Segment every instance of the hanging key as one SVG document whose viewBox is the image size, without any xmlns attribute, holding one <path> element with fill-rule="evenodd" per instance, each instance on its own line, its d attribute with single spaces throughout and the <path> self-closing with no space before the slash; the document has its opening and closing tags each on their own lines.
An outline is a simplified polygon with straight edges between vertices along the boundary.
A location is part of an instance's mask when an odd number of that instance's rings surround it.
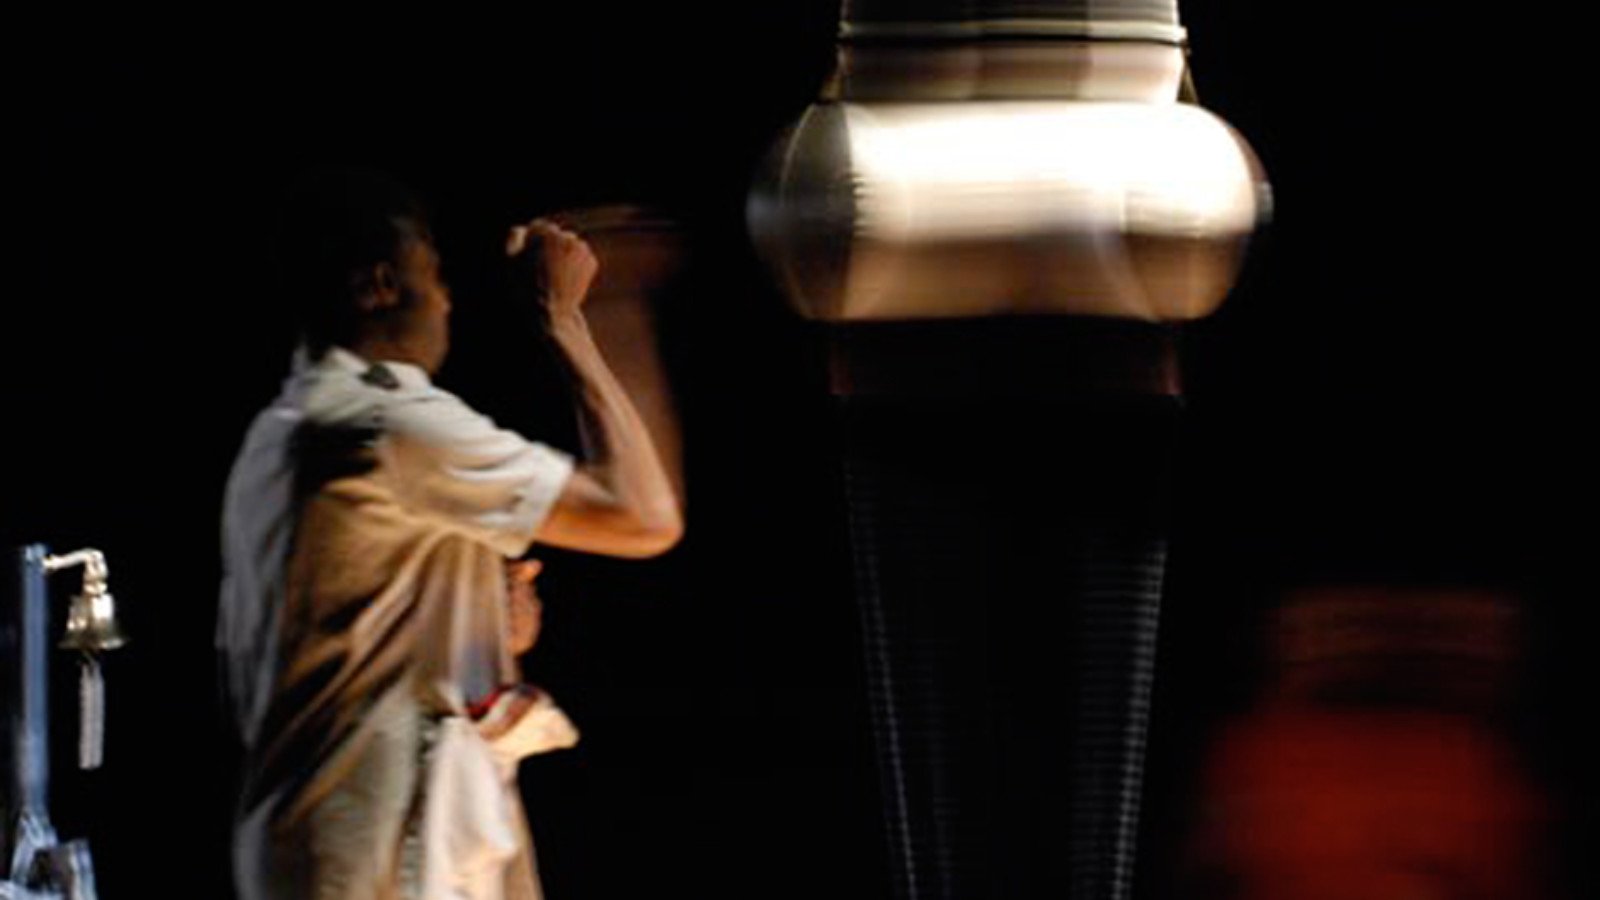
<svg viewBox="0 0 1600 900">
<path fill-rule="evenodd" d="M 104 752 L 105 712 L 104 681 L 98 656 L 91 653 L 85 653 L 80 656 L 79 667 L 79 735 L 78 756 L 79 768 L 83 770 L 97 769 L 102 765 Z"/>
</svg>

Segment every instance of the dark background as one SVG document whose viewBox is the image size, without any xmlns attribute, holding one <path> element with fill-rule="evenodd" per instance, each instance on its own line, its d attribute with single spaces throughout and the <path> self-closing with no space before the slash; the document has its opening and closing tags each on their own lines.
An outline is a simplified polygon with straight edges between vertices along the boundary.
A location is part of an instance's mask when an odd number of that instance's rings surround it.
<svg viewBox="0 0 1600 900">
<path fill-rule="evenodd" d="M 429 198 L 457 302 L 456 355 L 440 380 L 506 423 L 575 446 L 546 351 L 492 268 L 504 227 L 543 211 L 601 202 L 648 202 L 687 224 L 690 263 L 661 299 L 659 329 L 686 436 L 691 536 L 671 557 L 639 565 L 554 556 L 546 578 L 547 636 L 532 666 L 584 728 L 582 750 L 530 762 L 523 779 L 550 895 L 561 900 L 680 888 L 697 896 L 885 896 L 887 881 L 825 382 L 817 337 L 783 310 L 740 233 L 744 190 L 757 156 L 814 95 L 830 64 L 834 3 L 565 6 L 507 15 L 431 12 L 360 19 L 279 12 L 77 18 L 22 13 L 8 27 L 9 264 L 0 376 L 5 465 L 0 481 L 0 538 L 105 549 L 131 644 L 111 658 L 108 766 L 84 777 L 57 756 L 57 827 L 93 840 L 103 896 L 226 896 L 226 831 L 233 752 L 217 713 L 210 652 L 221 485 L 246 422 L 275 390 L 291 345 L 271 283 L 264 227 L 285 176 L 311 163 L 356 163 L 388 170 Z M 1183 333 L 1188 404 L 1146 814 L 1145 886 L 1156 892 L 1192 805 L 1190 780 L 1208 731 L 1252 694 L 1255 616 L 1290 586 L 1333 580 L 1488 585 L 1516 591 L 1533 617 L 1525 744 L 1558 799 L 1576 791 L 1581 603 L 1589 476 L 1576 427 L 1591 406 L 1579 391 L 1583 173 L 1568 131 L 1570 66 L 1560 38 L 1525 34 L 1508 21 L 1446 20 L 1424 4 L 1393 4 L 1372 20 L 1256 0 L 1187 5 L 1200 99 L 1249 138 L 1270 173 L 1278 204 L 1228 305 Z M 61 703 L 58 748 L 71 747 L 70 703 Z"/>
</svg>

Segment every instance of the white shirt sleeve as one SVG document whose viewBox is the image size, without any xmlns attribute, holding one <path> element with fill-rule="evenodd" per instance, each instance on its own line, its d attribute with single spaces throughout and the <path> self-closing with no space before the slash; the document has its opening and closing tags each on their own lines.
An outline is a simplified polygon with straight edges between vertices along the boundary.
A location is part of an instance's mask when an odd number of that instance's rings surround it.
<svg viewBox="0 0 1600 900">
<path fill-rule="evenodd" d="M 448 392 L 431 387 L 422 390 L 401 392 L 384 410 L 382 454 L 388 457 L 393 490 L 399 501 L 413 512 L 437 519 L 511 556 L 524 554 L 561 494 L 573 470 L 573 459 L 560 451 L 499 427 Z"/>
</svg>

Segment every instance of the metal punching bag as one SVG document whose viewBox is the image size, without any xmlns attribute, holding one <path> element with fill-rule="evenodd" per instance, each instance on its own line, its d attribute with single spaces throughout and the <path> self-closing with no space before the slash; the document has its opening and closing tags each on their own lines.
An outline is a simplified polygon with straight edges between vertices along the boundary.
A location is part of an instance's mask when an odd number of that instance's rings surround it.
<svg viewBox="0 0 1600 900">
<path fill-rule="evenodd" d="M 1267 185 L 1247 144 L 1215 116 L 1178 100 L 1184 77 L 1184 36 L 1173 0 L 845 0 L 835 75 L 823 94 L 775 145 L 748 198 L 748 220 L 757 248 L 797 311 L 827 327 L 844 450 L 852 542 L 889 847 L 899 897 L 909 900 L 1040 897 L 1105 900 L 1130 896 L 1180 404 L 1173 336 L 1178 324 L 1213 311 L 1233 282 L 1247 241 L 1266 209 Z"/>
</svg>

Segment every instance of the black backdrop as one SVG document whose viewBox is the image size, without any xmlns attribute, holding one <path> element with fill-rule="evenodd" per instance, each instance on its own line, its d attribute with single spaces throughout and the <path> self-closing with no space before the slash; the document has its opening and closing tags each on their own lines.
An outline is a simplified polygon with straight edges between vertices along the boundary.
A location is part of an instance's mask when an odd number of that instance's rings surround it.
<svg viewBox="0 0 1600 900">
<path fill-rule="evenodd" d="M 650 202 L 687 222 L 692 260 L 660 308 L 664 352 L 685 425 L 691 536 L 671 557 L 641 565 L 555 557 L 546 579 L 548 635 L 533 665 L 585 728 L 583 750 L 530 763 L 524 781 L 551 896 L 560 900 L 679 888 L 698 896 L 884 896 L 887 886 L 825 387 L 815 335 L 788 316 L 751 257 L 740 231 L 744 186 L 758 153 L 814 94 L 831 61 L 832 2 L 743 7 L 565 6 L 496 16 L 436 11 L 361 20 L 277 11 L 99 16 L 17 14 L 8 30 L 8 228 L 0 538 L 105 549 L 132 644 L 111 659 L 108 767 L 81 777 L 57 754 L 57 826 L 93 840 L 104 896 L 226 896 L 226 809 L 233 756 L 214 704 L 210 650 L 220 487 L 243 427 L 282 377 L 290 344 L 268 282 L 262 225 L 284 175 L 310 162 L 353 162 L 387 169 L 430 199 L 458 307 L 456 354 L 441 380 L 503 421 L 572 446 L 573 424 L 552 389 L 550 361 L 492 272 L 504 226 L 547 209 L 610 201 Z M 1184 334 L 1188 412 L 1147 806 L 1144 886 L 1159 894 L 1186 816 L 1195 757 L 1210 727 L 1251 692 L 1251 618 L 1287 584 L 1356 579 L 1511 586 L 1531 604 L 1537 664 L 1527 694 L 1533 746 L 1559 797 L 1574 789 L 1577 623 L 1581 465 L 1578 325 L 1583 197 L 1560 38 L 1490 22 L 1430 19 L 1423 4 L 1396 4 L 1371 20 L 1252 0 L 1187 4 L 1200 99 L 1250 138 L 1273 178 L 1278 204 L 1228 305 Z"/>
</svg>

